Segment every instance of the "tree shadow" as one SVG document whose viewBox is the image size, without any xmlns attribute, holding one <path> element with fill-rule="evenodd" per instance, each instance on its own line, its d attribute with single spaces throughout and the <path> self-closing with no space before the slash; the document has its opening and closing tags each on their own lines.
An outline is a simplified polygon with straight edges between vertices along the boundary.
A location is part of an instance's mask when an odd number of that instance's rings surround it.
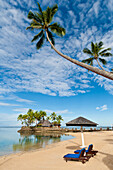
<svg viewBox="0 0 113 170">
<path fill-rule="evenodd" d="M 113 139 L 105 139 L 105 141 L 109 142 L 109 144 L 113 144 Z"/>
<path fill-rule="evenodd" d="M 106 157 L 102 159 L 102 160 L 107 167 L 111 170 L 113 170 L 113 155 L 107 153 L 101 152 L 99 151 L 100 154 L 102 154 L 106 155 Z"/>
<path fill-rule="evenodd" d="M 72 143 L 75 144 L 71 146 L 67 146 L 66 149 L 77 150 L 75 149 L 80 149 L 80 147 L 81 145 L 73 141 L 70 141 L 71 145 Z"/>
</svg>

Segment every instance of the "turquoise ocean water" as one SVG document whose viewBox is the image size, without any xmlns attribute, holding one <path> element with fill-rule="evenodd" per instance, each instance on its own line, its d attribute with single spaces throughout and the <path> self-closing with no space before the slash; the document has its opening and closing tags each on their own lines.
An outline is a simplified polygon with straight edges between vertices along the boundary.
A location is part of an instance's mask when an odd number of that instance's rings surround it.
<svg viewBox="0 0 113 170">
<path fill-rule="evenodd" d="M 0 127 L 0 156 L 7 155 L 12 153 L 16 153 L 22 151 L 26 151 L 33 150 L 41 148 L 43 148 L 47 145 L 58 142 L 65 140 L 71 139 L 75 137 L 69 136 L 68 136 L 57 134 L 46 134 L 46 135 L 38 133 L 40 134 L 36 135 L 27 135 L 29 134 L 24 135 L 20 135 L 20 133 L 16 132 L 21 128 L 14 127 L 16 128 L 6 127 Z"/>
</svg>

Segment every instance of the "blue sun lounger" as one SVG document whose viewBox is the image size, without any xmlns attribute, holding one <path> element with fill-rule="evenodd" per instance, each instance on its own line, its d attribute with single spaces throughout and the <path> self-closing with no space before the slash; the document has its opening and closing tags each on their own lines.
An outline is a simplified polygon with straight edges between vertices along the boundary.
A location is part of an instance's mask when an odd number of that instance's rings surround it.
<svg viewBox="0 0 113 170">
<path fill-rule="evenodd" d="M 94 154 L 95 156 L 98 151 L 94 150 L 93 149 L 93 144 L 90 144 L 87 150 L 85 150 L 86 156 L 89 155 L 91 155 L 93 158 Z M 78 153 L 82 150 L 77 150 L 73 152 L 76 154 L 80 154 Z"/>
<path fill-rule="evenodd" d="M 86 156 L 84 156 L 85 148 L 83 148 L 83 150 L 82 148 L 78 154 L 68 154 L 63 157 L 66 161 L 67 163 L 67 160 L 73 160 L 78 161 L 82 161 L 82 163 L 85 163 L 85 161 L 88 161 L 90 157 Z"/>
</svg>

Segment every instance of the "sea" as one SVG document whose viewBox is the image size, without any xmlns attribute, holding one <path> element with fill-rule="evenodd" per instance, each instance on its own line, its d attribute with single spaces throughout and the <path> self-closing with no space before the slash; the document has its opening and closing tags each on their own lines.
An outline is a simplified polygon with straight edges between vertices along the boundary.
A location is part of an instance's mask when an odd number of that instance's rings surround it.
<svg viewBox="0 0 113 170">
<path fill-rule="evenodd" d="M 21 127 L 16 127 L 12 126 L 8 127 L 10 126 L 6 127 L 0 127 L 0 156 L 7 155 L 14 153 L 17 153 L 23 151 L 27 151 L 34 150 L 42 148 L 44 148 L 48 145 L 62 141 L 67 140 L 75 138 L 74 137 L 69 135 L 65 135 L 52 133 L 48 134 L 48 133 L 45 134 L 39 133 L 35 135 L 25 134 L 21 134 L 17 132 Z M 62 126 L 62 128 L 66 128 L 70 129 L 75 128 L 80 129 L 80 127 L 76 127 L 70 126 L 71 127 Z M 97 129 L 101 128 L 101 127 L 105 129 L 108 127 L 111 129 L 113 127 L 109 126 L 98 126 Z M 85 127 L 85 129 L 90 129 L 90 127 Z"/>
<path fill-rule="evenodd" d="M 42 148 L 44 148 L 48 145 L 62 141 L 67 140 L 74 138 L 73 136 L 68 135 L 64 135 L 52 133 L 48 134 L 47 133 L 45 134 L 39 133 L 36 135 L 25 134 L 21 134 L 17 132 L 21 127 L 0 127 L 0 156 L 12 154 L 13 153 L 17 153 L 23 151 L 27 151 L 34 150 Z"/>
</svg>

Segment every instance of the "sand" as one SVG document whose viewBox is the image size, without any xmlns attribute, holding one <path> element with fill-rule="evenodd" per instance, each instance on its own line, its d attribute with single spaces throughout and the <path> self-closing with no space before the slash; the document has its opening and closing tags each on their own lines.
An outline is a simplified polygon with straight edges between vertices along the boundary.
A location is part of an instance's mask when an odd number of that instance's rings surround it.
<svg viewBox="0 0 113 170">
<path fill-rule="evenodd" d="M 54 144 L 49 145 L 45 148 L 38 150 L 26 152 L 22 152 L 17 154 L 12 154 L 8 156 L 6 156 L 0 157 L 0 170 L 51 170 L 100 170 L 113 170 L 113 131 L 101 131 L 99 132 L 86 132 L 84 133 L 85 139 L 85 143 L 87 146 L 92 143 L 94 145 L 94 149 L 99 151 L 96 156 L 93 157 L 89 159 L 89 161 L 84 164 L 81 163 L 83 162 L 74 161 L 70 161 L 66 162 L 63 158 L 64 155 L 68 153 L 73 153 L 73 151 L 80 148 L 81 140 L 81 134 L 79 133 L 69 133 L 72 135 L 76 136 L 76 138 L 69 140 L 64 141 Z"/>
</svg>

